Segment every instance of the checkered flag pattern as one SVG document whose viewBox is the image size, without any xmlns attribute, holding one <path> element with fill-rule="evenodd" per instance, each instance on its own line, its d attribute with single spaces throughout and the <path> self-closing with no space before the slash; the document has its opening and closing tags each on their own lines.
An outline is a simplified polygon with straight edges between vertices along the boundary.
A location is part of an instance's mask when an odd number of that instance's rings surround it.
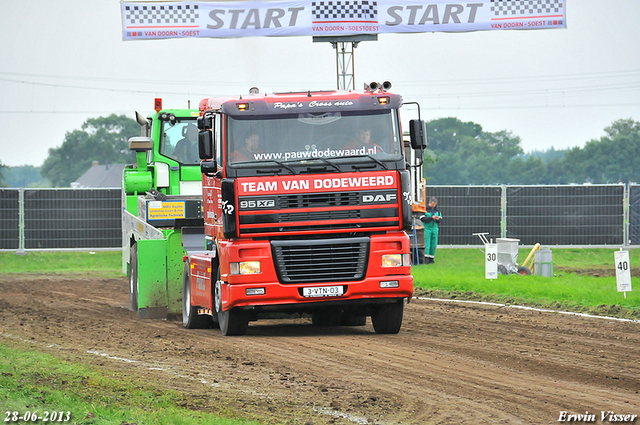
<svg viewBox="0 0 640 425">
<path fill-rule="evenodd" d="M 312 1 L 313 22 L 329 21 L 333 22 L 346 21 L 364 21 L 377 22 L 377 1 L 365 0 L 326 0 L 322 1 Z"/>
<path fill-rule="evenodd" d="M 558 13 L 562 11 L 563 4 L 563 0 L 491 0 L 492 5 L 490 10 L 494 12 L 495 16 L 526 15 L 533 15 L 553 13 Z"/>
<path fill-rule="evenodd" d="M 144 5 L 138 6 L 125 6 L 125 19 L 131 24 L 178 24 L 195 23 L 199 16 L 198 11 L 198 5 L 152 5 L 150 6 Z"/>
</svg>

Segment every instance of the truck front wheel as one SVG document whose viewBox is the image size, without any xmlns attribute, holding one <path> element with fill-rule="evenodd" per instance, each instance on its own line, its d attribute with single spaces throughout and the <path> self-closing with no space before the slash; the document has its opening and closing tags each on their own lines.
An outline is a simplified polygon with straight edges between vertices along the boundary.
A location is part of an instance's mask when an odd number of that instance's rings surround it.
<svg viewBox="0 0 640 425">
<path fill-rule="evenodd" d="M 372 321 L 375 332 L 379 334 L 397 334 L 401 327 L 403 318 L 404 300 L 400 299 L 393 303 L 379 305 L 371 316 Z"/>
<path fill-rule="evenodd" d="M 209 327 L 211 323 L 211 318 L 206 315 L 198 315 L 197 308 L 192 305 L 191 300 L 190 268 L 188 260 L 185 264 L 183 275 L 183 293 L 182 306 L 183 326 L 188 329 L 203 328 Z"/>
<path fill-rule="evenodd" d="M 218 319 L 219 326 L 221 331 L 224 336 L 231 336 L 244 335 L 247 331 L 249 319 L 247 314 L 238 308 L 234 308 L 224 311 L 222 308 L 222 298 L 221 294 L 222 290 L 222 283 L 220 279 L 220 272 L 218 268 L 214 292 L 214 303 Z"/>
</svg>

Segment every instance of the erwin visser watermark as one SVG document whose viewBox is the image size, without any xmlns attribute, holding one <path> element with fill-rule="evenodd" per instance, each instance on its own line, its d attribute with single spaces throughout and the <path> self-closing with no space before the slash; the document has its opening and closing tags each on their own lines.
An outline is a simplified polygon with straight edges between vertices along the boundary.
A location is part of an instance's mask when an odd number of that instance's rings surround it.
<svg viewBox="0 0 640 425">
<path fill-rule="evenodd" d="M 637 414 L 622 414 L 611 411 L 600 411 L 599 414 L 595 413 L 586 412 L 583 414 L 574 414 L 567 411 L 560 411 L 558 422 L 588 422 L 597 423 L 599 418 L 601 423 L 635 423 L 638 416 Z"/>
</svg>

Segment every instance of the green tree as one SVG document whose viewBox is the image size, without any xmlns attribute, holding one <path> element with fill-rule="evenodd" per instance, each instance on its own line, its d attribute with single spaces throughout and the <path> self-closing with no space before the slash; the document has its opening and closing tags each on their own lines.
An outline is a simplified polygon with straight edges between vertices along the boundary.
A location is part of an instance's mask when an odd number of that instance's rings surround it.
<svg viewBox="0 0 640 425">
<path fill-rule="evenodd" d="M 635 181 L 640 181 L 640 169 L 637 162 L 640 157 L 640 122 L 636 122 L 631 119 L 622 119 L 613 122 L 611 126 L 604 128 L 607 136 L 603 136 L 599 140 L 593 139 L 586 143 L 583 148 L 578 147 L 568 150 L 564 157 L 562 166 L 566 171 L 567 183 L 580 183 L 587 182 L 601 184 Z"/>
<path fill-rule="evenodd" d="M 5 182 L 7 186 L 12 187 L 46 188 L 52 187 L 49 181 L 41 176 L 40 171 L 40 167 L 35 167 L 31 165 L 22 165 L 24 166 L 9 167 L 5 175 Z"/>
<path fill-rule="evenodd" d="M 495 133 L 481 132 L 480 139 L 486 141 L 491 148 L 492 153 L 499 155 L 502 160 L 508 160 L 524 153 L 520 145 L 521 141 L 520 136 L 515 136 L 509 131 L 503 130 Z"/>
<path fill-rule="evenodd" d="M 113 114 L 109 116 L 89 119 L 82 125 L 81 129 L 66 133 L 64 143 L 59 147 L 50 149 L 48 157 L 41 168 L 41 175 L 49 180 L 56 187 L 67 187 L 89 169 L 93 161 L 97 161 L 102 164 L 129 163 L 135 162 L 135 155 L 128 150 L 127 139 L 140 133 L 140 128 L 136 121 L 123 115 L 119 116 Z"/>
<path fill-rule="evenodd" d="M 460 143 L 470 139 L 474 139 L 480 136 L 482 129 L 481 125 L 471 122 L 463 122 L 456 118 L 450 117 L 433 120 L 426 123 L 427 129 L 428 147 L 437 154 L 447 151 L 457 151 L 460 147 Z"/>
<path fill-rule="evenodd" d="M 3 172 L 3 170 L 7 169 L 9 168 L 0 161 L 0 187 L 6 187 L 5 180 Z"/>
<path fill-rule="evenodd" d="M 617 120 L 604 129 L 606 136 L 591 140 L 581 147 L 558 151 L 552 148 L 548 151 L 524 155 L 520 138 L 505 130 L 493 133 L 483 131 L 481 125 L 470 122 L 463 122 L 455 118 L 444 118 L 427 123 L 430 153 L 434 160 L 426 169 L 425 175 L 429 184 L 540 184 L 601 183 L 640 182 L 640 167 L 636 166 L 640 154 L 640 123 L 630 118 Z"/>
<path fill-rule="evenodd" d="M 523 151 L 520 145 L 521 141 L 520 137 L 513 135 L 511 131 L 503 130 L 495 133 L 485 132 L 480 125 L 472 122 L 463 122 L 455 118 L 445 118 L 427 122 L 427 130 L 429 147 L 437 158 L 437 162 L 427 169 L 426 176 L 429 184 L 516 184 L 533 183 L 526 180 L 535 178 L 539 180 L 544 174 L 544 161 L 534 158 L 522 159 Z"/>
<path fill-rule="evenodd" d="M 613 122 L 611 126 L 606 127 L 604 130 L 610 139 L 614 139 L 619 136 L 631 136 L 635 134 L 640 134 L 640 122 L 636 122 L 631 118 L 626 119 L 621 119 Z"/>
</svg>

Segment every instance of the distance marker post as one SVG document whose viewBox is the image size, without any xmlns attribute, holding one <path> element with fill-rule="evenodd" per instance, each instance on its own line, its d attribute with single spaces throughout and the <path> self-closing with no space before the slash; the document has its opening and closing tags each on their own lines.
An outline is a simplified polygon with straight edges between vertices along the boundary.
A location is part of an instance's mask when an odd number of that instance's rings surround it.
<svg viewBox="0 0 640 425">
<path fill-rule="evenodd" d="M 497 260 L 498 252 L 497 244 L 493 243 L 486 243 L 485 246 L 485 279 L 498 279 L 498 264 Z"/>
<path fill-rule="evenodd" d="M 625 299 L 626 297 L 626 292 L 632 291 L 631 278 L 631 270 L 629 260 L 629 252 L 621 250 L 615 252 L 615 265 L 617 288 L 618 292 L 623 292 Z"/>
</svg>

